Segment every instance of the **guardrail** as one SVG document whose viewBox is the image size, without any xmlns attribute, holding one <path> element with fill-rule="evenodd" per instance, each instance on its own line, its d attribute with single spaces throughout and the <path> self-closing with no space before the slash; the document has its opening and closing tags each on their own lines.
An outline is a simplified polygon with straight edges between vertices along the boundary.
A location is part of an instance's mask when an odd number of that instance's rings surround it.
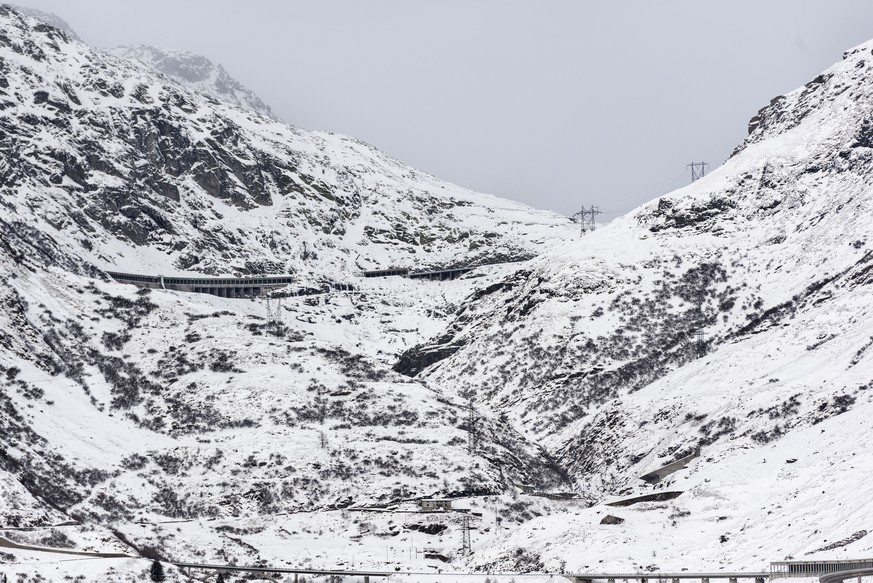
<svg viewBox="0 0 873 583">
<path fill-rule="evenodd" d="M 678 583 L 682 580 L 694 579 L 703 583 L 708 583 L 712 579 L 728 579 L 729 583 L 737 583 L 739 579 L 754 579 L 755 583 L 763 583 L 770 575 L 765 572 L 728 572 L 690 573 L 685 571 L 678 573 L 663 573 L 659 572 L 643 573 L 639 572 L 635 573 L 593 574 L 561 574 L 575 583 L 592 583 L 596 581 L 605 581 L 609 583 L 614 583 L 618 581 L 637 581 L 641 583 L 664 582 Z"/>
<path fill-rule="evenodd" d="M 298 575 L 343 576 L 352 576 L 363 577 L 365 583 L 369 583 L 370 577 L 382 577 L 386 578 L 397 573 L 372 571 L 305 569 L 270 567 L 240 566 L 190 563 L 172 563 L 190 578 L 192 570 L 199 570 L 225 572 L 268 573 L 282 573 L 293 574 L 295 583 L 298 581 Z"/>
<path fill-rule="evenodd" d="M 873 569 L 864 568 L 864 569 L 841 571 L 824 575 L 819 578 L 820 583 L 840 583 L 848 579 L 852 579 L 857 578 L 859 582 L 862 577 L 866 577 L 873 576 Z"/>
<path fill-rule="evenodd" d="M 575 583 L 593 583 L 600 580 L 609 583 L 635 581 L 641 583 L 678 583 L 682 581 L 693 580 L 703 583 L 727 579 L 729 583 L 752 579 L 757 583 L 787 577 L 819 578 L 820 583 L 839 583 L 857 577 L 873 576 L 873 559 L 835 561 L 787 561 L 771 563 L 769 572 L 679 572 L 589 573 L 439 573 L 446 576 L 455 575 L 502 575 L 517 577 L 550 575 L 563 577 Z M 189 563 L 172 563 L 190 576 L 192 570 L 262 573 L 283 573 L 294 574 L 297 582 L 297 575 L 350 576 L 364 577 L 365 583 L 372 577 L 388 578 L 394 575 L 408 575 L 423 574 L 403 571 L 392 572 L 360 570 L 318 569 L 244 566 Z"/>
<path fill-rule="evenodd" d="M 847 571 L 868 570 L 873 571 L 873 559 L 857 559 L 853 560 L 815 561 L 787 561 L 771 563 L 770 572 L 771 579 L 780 578 L 807 577 L 805 578 L 818 577 L 832 573 L 838 573 Z"/>
</svg>

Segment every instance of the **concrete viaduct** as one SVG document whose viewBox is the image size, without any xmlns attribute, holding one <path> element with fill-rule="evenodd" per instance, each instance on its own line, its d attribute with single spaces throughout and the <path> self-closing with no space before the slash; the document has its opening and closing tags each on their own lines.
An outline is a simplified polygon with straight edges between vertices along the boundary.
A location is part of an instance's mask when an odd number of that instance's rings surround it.
<svg viewBox="0 0 873 583">
<path fill-rule="evenodd" d="M 154 289 L 165 289 L 185 292 L 202 293 L 231 298 L 257 297 L 273 289 L 278 289 L 294 283 L 295 279 L 290 276 L 269 276 L 234 278 L 178 277 L 170 277 L 111 272 L 105 272 L 118 282 Z M 330 289 L 341 291 L 354 291 L 352 284 L 332 282 L 327 284 Z M 294 295 L 305 295 L 318 292 L 314 290 Z"/>
<path fill-rule="evenodd" d="M 147 275 L 106 271 L 115 281 L 153 289 L 165 289 L 177 291 L 209 294 L 221 297 L 234 298 L 258 297 L 271 290 L 280 288 L 296 283 L 295 279 L 289 275 L 233 278 L 209 277 L 167 277 L 160 275 Z M 392 269 L 364 271 L 361 275 L 366 278 L 400 276 L 412 279 L 422 279 L 434 281 L 453 280 L 474 269 L 469 267 L 442 270 L 413 272 L 407 269 Z M 312 289 L 296 293 L 295 295 L 308 295 L 314 293 L 321 293 L 332 290 L 339 291 L 355 291 L 354 285 L 348 283 L 332 282 L 326 285 L 328 289 L 318 290 Z"/>
<path fill-rule="evenodd" d="M 453 280 L 473 270 L 473 267 L 462 267 L 457 268 L 429 271 L 424 271 L 414 272 L 408 269 L 393 268 L 387 269 L 363 271 L 363 277 L 368 278 L 398 276 L 410 279 L 424 279 L 436 281 L 440 281 Z"/>
</svg>

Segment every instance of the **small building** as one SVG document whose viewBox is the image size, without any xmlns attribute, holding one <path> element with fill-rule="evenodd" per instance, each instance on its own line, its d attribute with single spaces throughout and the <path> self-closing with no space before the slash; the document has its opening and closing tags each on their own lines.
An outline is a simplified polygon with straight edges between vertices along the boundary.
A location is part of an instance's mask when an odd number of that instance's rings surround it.
<svg viewBox="0 0 873 583">
<path fill-rule="evenodd" d="M 419 501 L 419 506 L 422 511 L 433 511 L 452 510 L 452 499 L 423 499 Z"/>
</svg>

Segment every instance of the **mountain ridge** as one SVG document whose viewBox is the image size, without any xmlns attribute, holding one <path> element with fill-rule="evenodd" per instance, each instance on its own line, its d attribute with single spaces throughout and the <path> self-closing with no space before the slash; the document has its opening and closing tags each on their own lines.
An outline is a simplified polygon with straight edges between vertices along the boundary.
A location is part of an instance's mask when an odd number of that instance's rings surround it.
<svg viewBox="0 0 873 583">
<path fill-rule="evenodd" d="M 145 45 L 134 46 L 124 45 L 109 49 L 110 53 L 121 58 L 140 61 L 159 72 L 168 76 L 197 92 L 270 117 L 275 117 L 268 105 L 251 90 L 229 75 L 221 65 L 216 65 L 207 57 L 187 51 L 179 51 Z"/>
<path fill-rule="evenodd" d="M 300 274 L 302 278 L 329 278 L 358 269 L 403 265 L 427 267 L 463 263 L 489 263 L 496 259 L 527 259 L 542 250 L 544 241 L 572 237 L 569 221 L 563 217 L 453 186 L 411 168 L 357 140 L 331 134 L 305 131 L 190 91 L 135 61 L 123 60 L 91 50 L 50 27 L 31 37 L 24 21 L 12 21 L 3 45 L 11 50 L 1 73 L 9 87 L 3 97 L 4 186 L 15 188 L 40 205 L 20 205 L 40 213 L 31 220 L 53 224 L 79 253 L 104 267 L 131 270 L 116 263 L 122 258 L 153 273 L 253 274 Z M 451 241 L 451 246 L 436 246 L 437 240 Z M 17 90 L 33 87 L 29 94 Z"/>
</svg>

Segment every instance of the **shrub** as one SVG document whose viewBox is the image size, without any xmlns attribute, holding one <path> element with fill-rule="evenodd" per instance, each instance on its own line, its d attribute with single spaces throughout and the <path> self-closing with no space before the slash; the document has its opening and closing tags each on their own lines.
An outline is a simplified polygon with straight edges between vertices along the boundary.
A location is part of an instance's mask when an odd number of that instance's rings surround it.
<svg viewBox="0 0 873 583">
<path fill-rule="evenodd" d="M 158 561 L 154 560 L 150 568 L 150 580 L 157 583 L 165 581 L 166 578 L 162 564 Z"/>
</svg>

